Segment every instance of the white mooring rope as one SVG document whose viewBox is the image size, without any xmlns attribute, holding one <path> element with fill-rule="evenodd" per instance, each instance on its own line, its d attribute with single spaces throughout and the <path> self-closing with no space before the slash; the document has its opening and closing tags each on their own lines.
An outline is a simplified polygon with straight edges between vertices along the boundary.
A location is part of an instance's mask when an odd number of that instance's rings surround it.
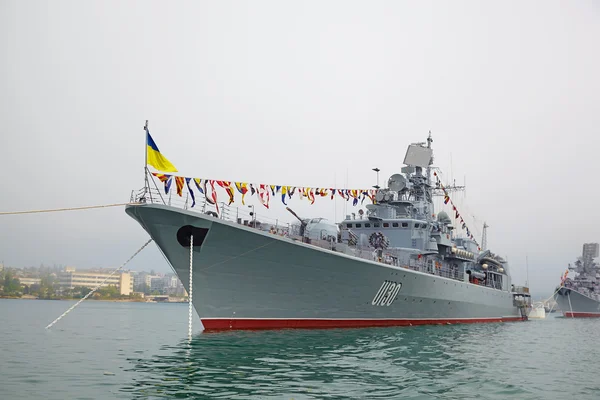
<svg viewBox="0 0 600 400">
<path fill-rule="evenodd" d="M 189 280 L 189 299 L 188 312 L 189 316 L 188 317 L 188 336 L 191 340 L 192 334 L 192 328 L 193 306 L 192 300 L 193 292 L 193 233 L 190 237 L 190 257 Z"/>
<path fill-rule="evenodd" d="M 545 303 L 549 301 L 554 298 L 554 295 L 558 292 L 559 292 L 561 288 L 565 287 L 563 286 L 559 286 L 551 296 L 545 300 L 544 300 L 541 302 Z"/>
<path fill-rule="evenodd" d="M 150 239 L 139 249 L 124 263 L 119 267 L 110 273 L 110 274 L 105 280 L 92 290 L 85 296 L 81 299 L 74 305 L 71 307 L 46 327 L 48 329 L 58 322 L 61 319 L 81 303 L 85 300 L 92 294 L 100 288 L 109 278 L 126 265 L 138 254 L 153 240 Z"/>
<path fill-rule="evenodd" d="M 138 203 L 118 203 L 116 204 L 100 205 L 90 206 L 76 207 L 66 208 L 50 209 L 36 210 L 20 211 L 4 212 L 0 212 L 0 215 L 13 215 L 24 214 L 43 213 L 54 212 L 69 211 L 82 210 L 104 208 L 115 207 L 119 206 L 132 205 L 140 204 Z"/>
</svg>

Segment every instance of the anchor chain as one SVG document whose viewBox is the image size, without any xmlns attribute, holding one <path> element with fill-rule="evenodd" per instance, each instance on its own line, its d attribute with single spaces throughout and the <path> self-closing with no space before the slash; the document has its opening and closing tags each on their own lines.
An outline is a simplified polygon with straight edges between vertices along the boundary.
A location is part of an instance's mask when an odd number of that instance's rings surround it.
<svg viewBox="0 0 600 400">
<path fill-rule="evenodd" d="M 191 340 L 192 334 L 193 307 L 192 299 L 193 295 L 193 233 L 190 237 L 190 256 L 189 279 L 189 294 L 188 298 L 189 302 L 188 307 L 188 336 Z"/>
<path fill-rule="evenodd" d="M 573 310 L 572 308 L 570 296 L 570 292 L 571 291 L 567 292 L 568 299 L 571 313 L 571 318 L 574 318 Z"/>
</svg>

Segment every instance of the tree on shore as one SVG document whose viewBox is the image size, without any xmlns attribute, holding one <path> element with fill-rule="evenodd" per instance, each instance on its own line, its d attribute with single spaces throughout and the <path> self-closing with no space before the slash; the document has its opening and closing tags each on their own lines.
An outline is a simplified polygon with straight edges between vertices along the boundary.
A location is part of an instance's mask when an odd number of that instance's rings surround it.
<svg viewBox="0 0 600 400">
<path fill-rule="evenodd" d="M 0 281 L 2 284 L 2 294 L 9 296 L 21 296 L 22 294 L 20 282 L 18 278 L 14 277 L 13 273 L 9 270 L 2 271 Z"/>
</svg>

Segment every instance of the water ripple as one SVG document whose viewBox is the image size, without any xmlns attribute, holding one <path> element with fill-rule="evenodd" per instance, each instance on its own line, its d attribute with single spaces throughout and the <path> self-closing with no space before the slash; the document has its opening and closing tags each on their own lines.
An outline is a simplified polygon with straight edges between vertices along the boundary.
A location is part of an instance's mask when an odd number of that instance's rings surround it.
<svg viewBox="0 0 600 400">
<path fill-rule="evenodd" d="M 545 320 L 520 323 L 364 329 L 322 330 L 295 330 L 256 332 L 229 332 L 214 334 L 198 334 L 190 341 L 181 339 L 187 331 L 187 307 L 183 305 L 103 304 L 98 302 L 84 303 L 51 331 L 42 329 L 48 321 L 70 304 L 62 302 L 0 301 L 0 355 L 0 382 L 3 398 L 88 399 L 118 398 L 129 399 L 184 399 L 209 398 L 246 399 L 334 399 L 342 398 L 461 399 L 513 399 L 526 400 L 570 398 L 588 400 L 599 398 L 600 348 L 597 344 L 600 321 L 564 319 L 551 316 Z"/>
<path fill-rule="evenodd" d="M 553 366 L 533 364 L 532 357 L 553 357 L 565 343 L 539 347 L 540 339 L 526 334 L 518 335 L 527 324 L 477 325 L 375 329 L 308 331 L 234 332 L 195 336 L 191 342 L 183 341 L 148 359 L 133 359 L 131 369 L 139 375 L 134 384 L 122 389 L 137 398 L 169 398 L 174 393 L 229 398 L 433 398 L 455 399 L 470 398 L 503 399 L 509 397 L 524 399 L 553 398 L 547 387 L 550 382 L 542 378 Z M 597 386 L 590 382 L 578 388 L 580 396 L 590 396 Z M 537 355 L 530 353 L 534 348 L 540 351 Z"/>
</svg>

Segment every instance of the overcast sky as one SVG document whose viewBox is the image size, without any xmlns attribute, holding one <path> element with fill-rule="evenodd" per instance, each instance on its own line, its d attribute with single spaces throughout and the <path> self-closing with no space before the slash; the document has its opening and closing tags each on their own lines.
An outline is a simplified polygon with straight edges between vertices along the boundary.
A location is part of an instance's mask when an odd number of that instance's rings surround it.
<svg viewBox="0 0 600 400">
<path fill-rule="evenodd" d="M 66 207 L 127 202 L 132 189 L 143 187 L 144 121 L 150 119 L 150 130 L 161 151 L 188 177 L 319 187 L 368 187 L 375 184 L 374 166 L 381 168 L 381 182 L 400 170 L 407 145 L 433 134 L 436 163 L 447 176 L 467 183 L 467 193 L 454 195 L 479 241 L 483 221 L 489 222 L 488 246 L 510 260 L 515 283 L 525 283 L 525 257 L 529 257 L 530 287 L 539 294 L 551 293 L 567 264 L 580 254 L 583 242 L 600 242 L 599 186 L 600 124 L 600 3 L 592 1 L 400 2 L 313 1 L 293 2 L 25 1 L 0 0 L 0 164 L 4 178 L 0 199 L 0 211 Z M 145 242 L 148 234 L 120 208 L 87 211 L 0 217 L 0 261 L 14 267 L 57 263 L 83 268 L 119 266 Z M 289 206 L 305 217 L 343 218 L 345 205 L 326 200 L 312 206 L 293 198 Z M 131 269 L 171 270 L 154 245 L 131 263 Z M 274 201 L 268 217 L 293 222 L 282 203 Z"/>
</svg>

